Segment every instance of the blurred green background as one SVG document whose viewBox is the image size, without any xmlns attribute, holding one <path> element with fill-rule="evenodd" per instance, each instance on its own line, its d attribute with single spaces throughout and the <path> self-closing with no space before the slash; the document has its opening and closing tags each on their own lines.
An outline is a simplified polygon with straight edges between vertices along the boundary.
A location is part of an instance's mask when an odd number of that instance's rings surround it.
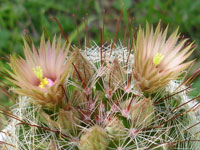
<svg viewBox="0 0 200 150">
<path fill-rule="evenodd" d="M 44 27 L 48 34 L 51 38 L 55 33 L 60 33 L 60 30 L 56 22 L 49 19 L 53 16 L 57 18 L 62 26 L 65 33 L 71 37 L 74 37 L 73 43 L 77 43 L 76 27 L 72 15 L 75 14 L 80 32 L 81 40 L 83 43 L 85 37 L 84 22 L 84 18 L 86 18 L 86 14 L 88 14 L 89 26 L 89 38 L 97 43 L 100 43 L 100 33 L 98 28 L 102 25 L 103 16 L 102 15 L 103 10 L 105 10 L 105 16 L 104 20 L 105 30 L 105 40 L 113 38 L 115 33 L 116 22 L 120 15 L 120 10 L 124 4 L 124 9 L 122 18 L 123 22 L 120 29 L 118 37 L 119 39 L 123 39 L 123 35 L 124 27 L 128 22 L 128 14 L 135 18 L 132 25 L 134 27 L 140 24 L 144 25 L 147 20 L 151 24 L 156 25 L 160 19 L 162 21 L 162 25 L 165 26 L 169 24 L 170 33 L 179 26 L 181 34 L 195 42 L 197 49 L 192 58 L 196 58 L 196 63 L 192 69 L 191 73 L 195 72 L 199 65 L 200 49 L 200 0 L 143 0 L 145 1 L 139 0 L 0 0 L 0 53 L 1 57 L 6 57 L 11 53 L 15 53 L 23 55 L 23 38 L 25 29 L 36 45 L 37 45 Z M 192 97 L 200 93 L 200 78 L 197 78 L 192 86 L 195 88 L 191 93 Z M 8 102 L 6 97 L 1 90 L 0 95 L 1 100 L 8 105 Z M 6 61 L 2 60 L 0 62 L 0 67 L 2 72 L 3 67 L 7 65 Z M 4 84 L 0 83 L 1 87 Z"/>
</svg>

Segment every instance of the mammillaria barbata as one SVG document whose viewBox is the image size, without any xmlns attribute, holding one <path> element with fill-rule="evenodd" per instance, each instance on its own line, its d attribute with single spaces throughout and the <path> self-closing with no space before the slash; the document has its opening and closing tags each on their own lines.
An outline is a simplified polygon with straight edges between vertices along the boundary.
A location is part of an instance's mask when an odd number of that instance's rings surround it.
<svg viewBox="0 0 200 150">
<path fill-rule="evenodd" d="M 162 30 L 159 23 L 155 30 L 147 24 L 145 29 L 139 28 L 135 37 L 131 37 L 128 45 L 112 42 L 99 45 L 94 44 L 89 47 L 86 46 L 83 48 L 72 46 L 67 42 L 61 44 L 61 38 L 57 39 L 55 35 L 52 43 L 49 41 L 45 42 L 44 36 L 42 36 L 39 49 L 24 41 L 24 49 L 25 59 L 12 56 L 10 58 L 10 64 L 12 71 L 7 71 L 10 81 L 17 86 L 10 89 L 18 94 L 18 101 L 11 111 L 2 110 L 3 113 L 10 117 L 8 124 L 2 132 L 2 145 L 1 149 L 18 150 L 133 150 L 144 150 L 151 149 L 160 150 L 183 149 L 192 149 L 196 150 L 200 147 L 198 107 L 200 103 L 197 103 L 196 98 L 190 98 L 187 93 L 191 91 L 189 83 L 192 77 L 187 80 L 181 80 L 177 78 L 193 63 L 184 61 L 190 56 L 194 49 L 193 43 L 188 44 L 187 41 L 179 38 L 178 29 L 168 37 L 168 29 Z"/>
</svg>

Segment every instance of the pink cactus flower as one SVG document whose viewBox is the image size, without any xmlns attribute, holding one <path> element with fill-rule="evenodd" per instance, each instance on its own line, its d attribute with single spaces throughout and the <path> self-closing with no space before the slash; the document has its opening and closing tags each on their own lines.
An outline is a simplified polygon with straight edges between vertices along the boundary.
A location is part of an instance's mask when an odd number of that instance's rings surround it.
<svg viewBox="0 0 200 150">
<path fill-rule="evenodd" d="M 135 49 L 135 57 L 133 67 L 133 74 L 137 87 L 142 91 L 151 93 L 163 88 L 172 80 L 177 78 L 181 73 L 191 65 L 193 61 L 184 62 L 191 54 L 194 50 L 193 43 L 187 44 L 187 39 L 181 40 L 179 41 L 178 29 L 175 31 L 167 38 L 167 33 L 168 27 L 163 32 L 160 28 L 160 24 L 159 23 L 155 31 L 147 23 L 145 32 L 140 26 L 137 35 L 137 37 L 134 49 Z"/>
<path fill-rule="evenodd" d="M 13 72 L 8 71 L 11 77 L 9 80 L 13 82 L 17 87 L 13 90 L 18 94 L 28 96 L 31 98 L 32 102 L 38 103 L 42 105 L 51 106 L 62 105 L 64 96 L 64 92 L 62 87 L 67 76 L 69 74 L 73 58 L 71 56 L 66 62 L 66 57 L 68 53 L 69 49 L 69 44 L 67 48 L 65 44 L 61 45 L 61 37 L 56 43 L 56 38 L 55 36 L 51 45 L 50 41 L 45 42 L 44 36 L 42 36 L 40 46 L 38 51 L 33 44 L 31 49 L 25 40 L 24 43 L 24 49 L 25 59 L 12 56 L 10 58 L 10 65 L 13 71 Z"/>
</svg>

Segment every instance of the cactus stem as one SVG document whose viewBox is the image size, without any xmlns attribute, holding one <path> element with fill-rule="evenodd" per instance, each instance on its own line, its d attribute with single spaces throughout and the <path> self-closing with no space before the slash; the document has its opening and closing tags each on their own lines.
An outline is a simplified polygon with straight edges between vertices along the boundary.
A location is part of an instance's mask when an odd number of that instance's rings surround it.
<svg viewBox="0 0 200 150">
<path fill-rule="evenodd" d="M 126 63 L 126 69 L 127 69 L 130 55 L 131 55 L 131 50 L 132 52 L 134 42 L 134 38 L 132 38 L 131 43 L 131 44 L 128 55 Z"/>
<path fill-rule="evenodd" d="M 125 92 L 128 93 L 131 91 L 131 87 L 130 87 L 132 76 L 130 75 L 129 74 L 127 84 L 124 88 Z"/>
<path fill-rule="evenodd" d="M 51 19 L 56 21 L 57 25 L 59 26 L 60 30 L 66 41 L 66 43 L 69 43 L 68 37 L 65 33 L 62 27 L 57 18 L 52 16 Z"/>
<path fill-rule="evenodd" d="M 179 108 L 195 100 L 200 97 L 200 95 L 199 95 L 194 98 L 178 106 L 171 111 L 173 112 Z M 191 110 L 193 109 L 192 107 Z M 197 102 L 197 104 L 198 104 L 198 103 Z"/>
<path fill-rule="evenodd" d="M 86 12 L 86 19 L 84 19 L 85 26 L 86 40 L 86 47 L 90 47 L 90 40 L 88 34 L 88 14 Z"/>
<path fill-rule="evenodd" d="M 78 40 L 79 48 L 81 48 L 80 34 L 77 22 L 76 17 L 73 13 L 72 16 L 75 24 L 78 36 Z"/>
<path fill-rule="evenodd" d="M 6 142 L 0 141 L 0 144 L 5 144 L 10 146 L 16 149 L 16 146 L 13 145 Z"/>
<path fill-rule="evenodd" d="M 102 60 L 103 54 L 103 50 L 104 36 L 104 28 L 100 28 L 100 31 L 101 35 L 100 33 L 101 37 L 101 42 L 100 55 L 100 65 L 103 66 L 103 58 Z"/>
<path fill-rule="evenodd" d="M 76 72 L 81 83 L 83 83 L 83 80 L 79 72 L 74 63 L 72 63 L 73 66 Z"/>
<path fill-rule="evenodd" d="M 129 106 L 128 104 L 127 110 L 130 111 L 132 102 L 134 101 L 132 100 L 136 97 L 133 96 L 130 101 Z"/>
<path fill-rule="evenodd" d="M 120 16 L 117 22 L 116 26 L 116 30 L 113 42 L 111 46 L 110 57 L 112 56 L 112 52 L 117 39 L 117 35 L 118 35 L 119 28 L 121 21 L 123 13 L 123 8 L 124 10 L 123 5 L 120 13 Z"/>
</svg>

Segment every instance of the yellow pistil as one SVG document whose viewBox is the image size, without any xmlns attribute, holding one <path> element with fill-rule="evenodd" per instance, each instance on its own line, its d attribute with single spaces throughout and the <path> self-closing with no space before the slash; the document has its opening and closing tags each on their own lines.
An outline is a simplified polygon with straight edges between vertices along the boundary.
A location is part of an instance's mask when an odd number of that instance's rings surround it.
<svg viewBox="0 0 200 150">
<path fill-rule="evenodd" d="M 44 79 L 43 76 L 43 72 L 40 66 L 36 66 L 36 67 L 32 69 L 34 74 L 35 74 L 36 77 L 40 80 L 40 84 L 39 87 L 44 88 L 44 86 L 49 84 L 49 83 L 46 77 Z"/>
<path fill-rule="evenodd" d="M 164 57 L 161 53 L 156 53 L 156 54 L 153 59 L 153 63 L 155 66 L 159 65 Z"/>
</svg>

